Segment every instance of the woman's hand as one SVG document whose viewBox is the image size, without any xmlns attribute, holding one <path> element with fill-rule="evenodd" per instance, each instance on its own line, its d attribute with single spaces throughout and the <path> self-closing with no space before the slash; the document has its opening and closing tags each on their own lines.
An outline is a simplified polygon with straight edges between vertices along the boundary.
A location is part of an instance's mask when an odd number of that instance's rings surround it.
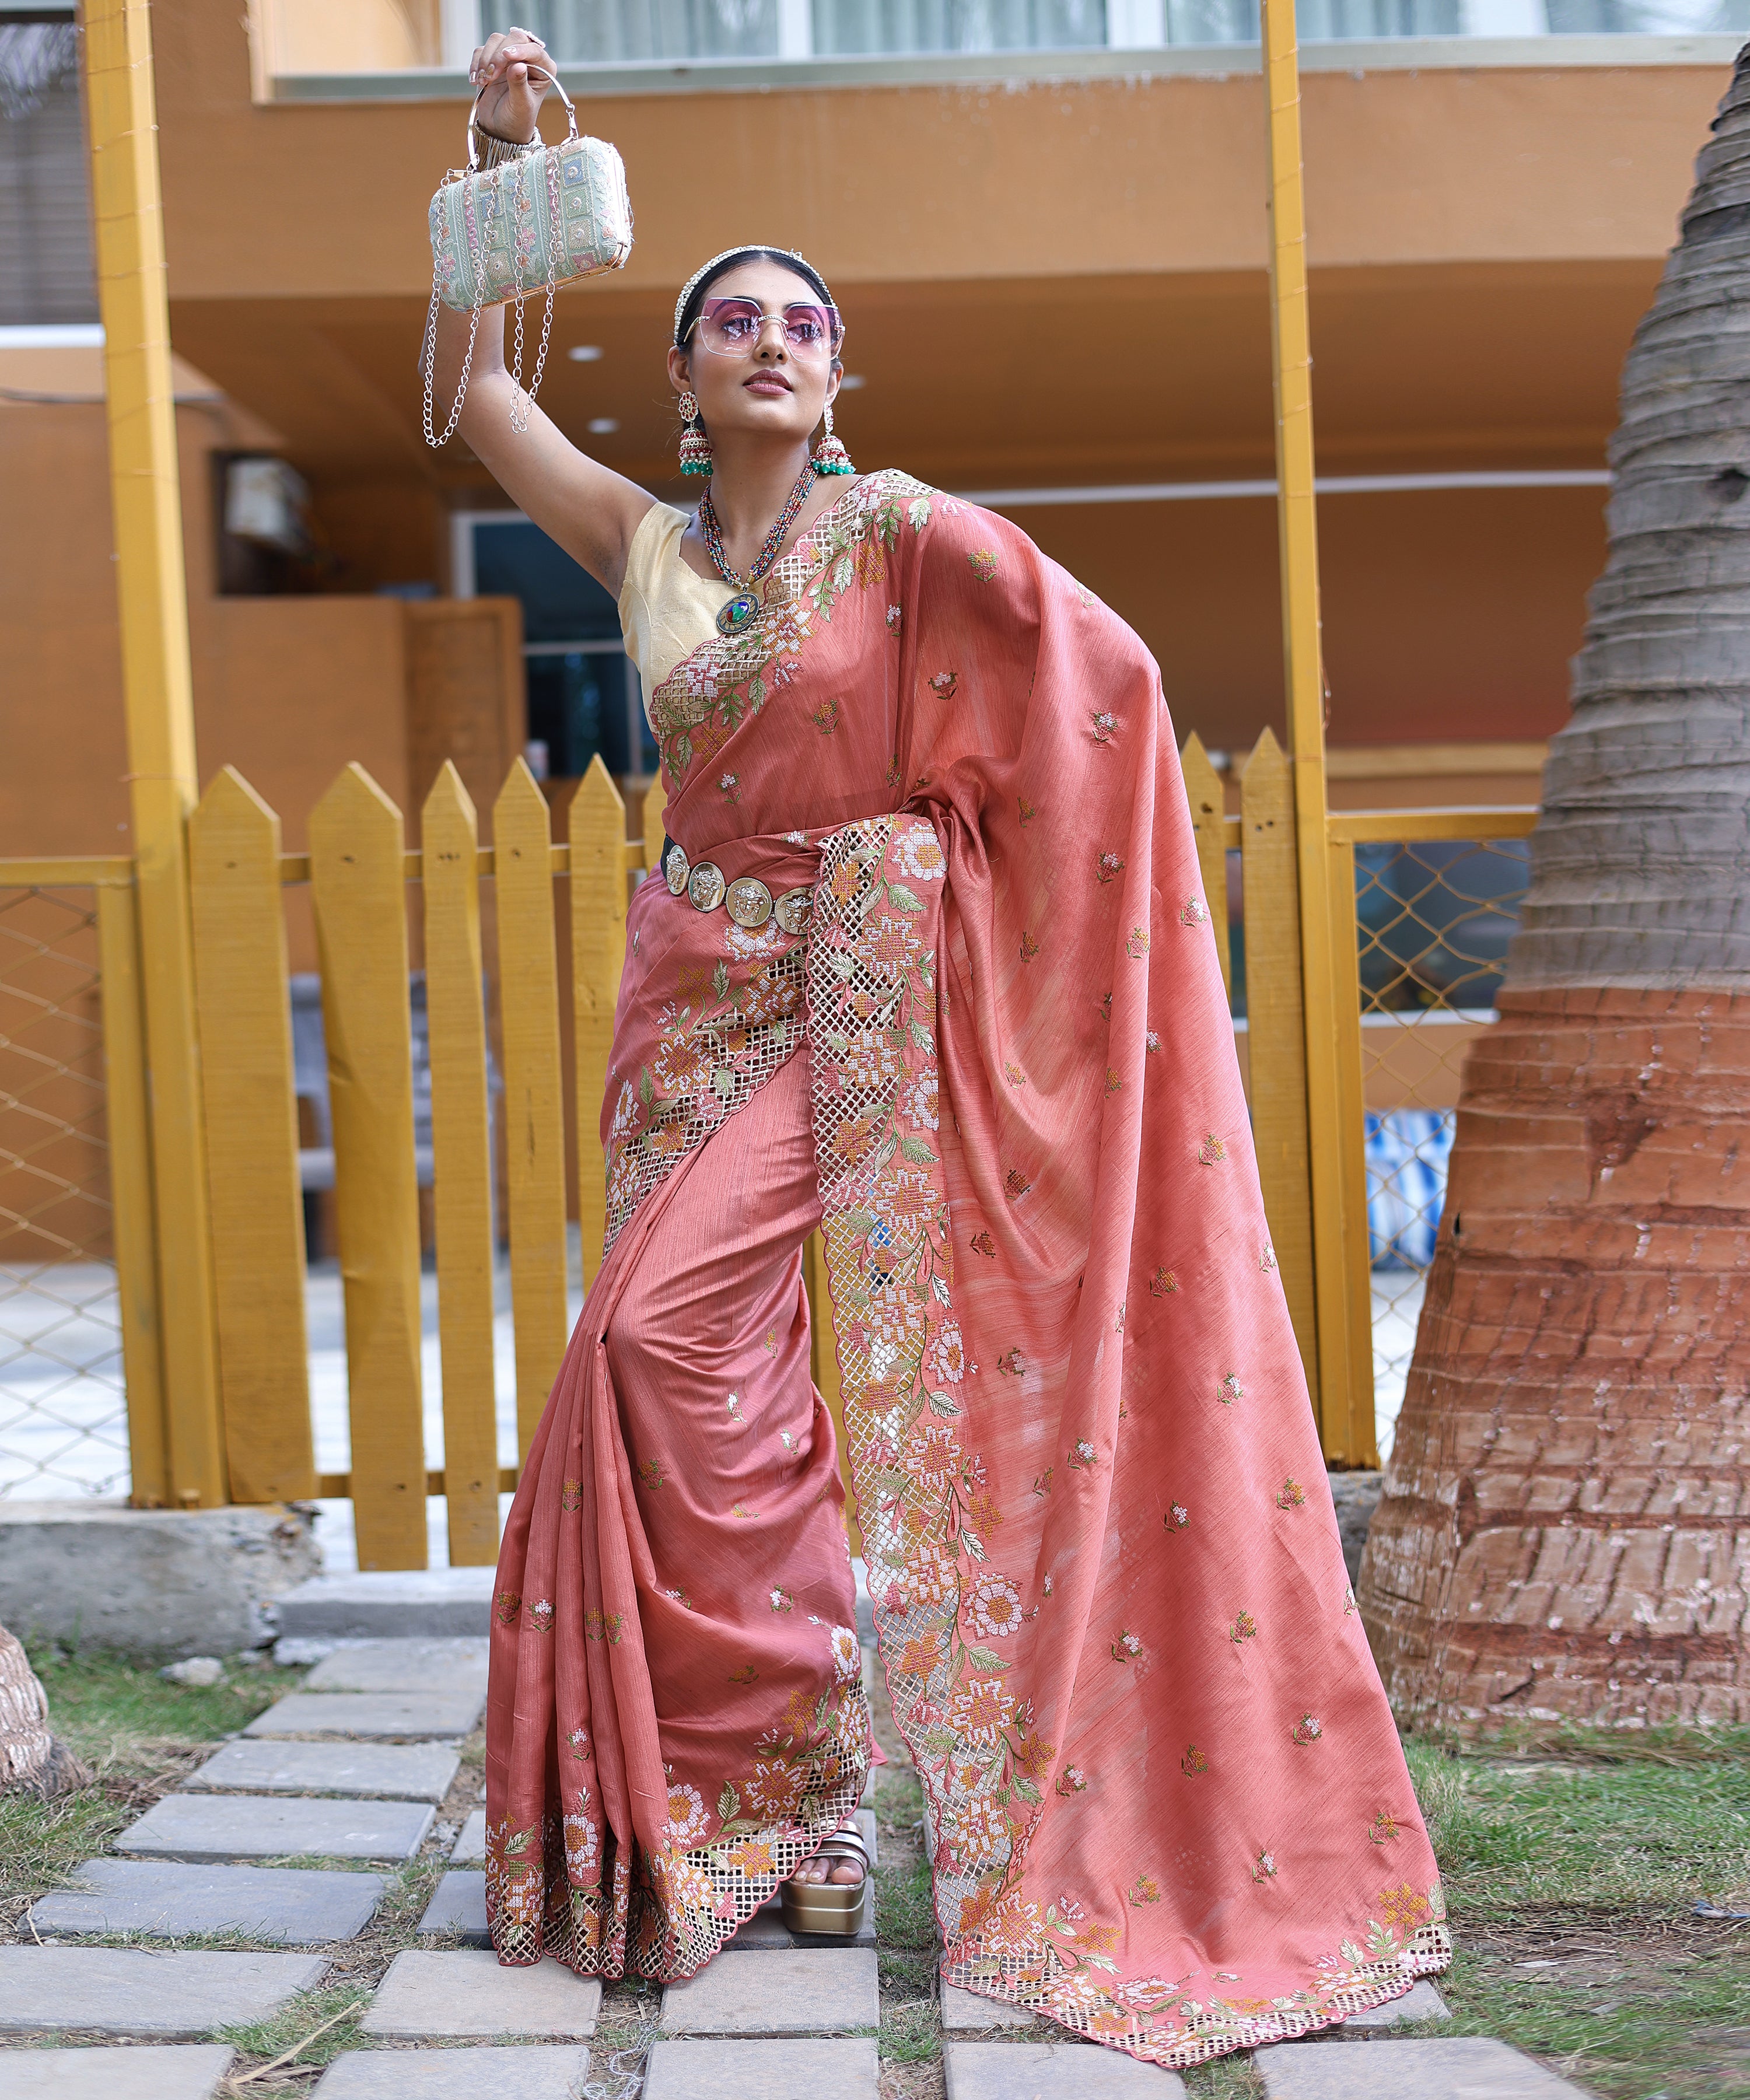
<svg viewBox="0 0 1750 2100">
<path fill-rule="evenodd" d="M 481 130 L 496 137 L 525 143 L 536 136 L 539 109 L 553 71 L 553 63 L 542 41 L 526 29 L 514 27 L 496 33 L 474 52 L 469 75 L 479 98 L 475 121 Z M 542 77 L 531 80 L 530 68 L 537 68 Z"/>
</svg>

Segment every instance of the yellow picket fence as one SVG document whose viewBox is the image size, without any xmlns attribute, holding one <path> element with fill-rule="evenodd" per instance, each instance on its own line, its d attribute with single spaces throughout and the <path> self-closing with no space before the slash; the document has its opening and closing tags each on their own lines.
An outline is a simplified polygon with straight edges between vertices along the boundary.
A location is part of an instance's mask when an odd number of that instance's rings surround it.
<svg viewBox="0 0 1750 2100">
<path fill-rule="evenodd" d="M 641 845 L 627 840 L 622 798 L 598 761 L 571 803 L 566 842 L 552 843 L 549 804 L 520 759 L 493 806 L 493 848 L 479 847 L 476 812 L 452 765 L 444 765 L 421 813 L 421 849 L 407 849 L 401 814 L 360 766 L 346 768 L 311 815 L 308 855 L 282 854 L 277 818 L 239 775 L 227 770 L 209 788 L 191 823 L 191 888 L 214 1233 L 214 1297 L 228 1475 L 233 1500 L 350 1497 L 361 1567 L 420 1567 L 426 1558 L 425 1497 L 445 1497 L 451 1562 L 478 1565 L 496 1555 L 500 1491 L 515 1484 L 497 1452 L 493 1330 L 495 1166 L 489 1123 L 482 880 L 491 878 L 520 1457 L 567 1343 L 566 1150 L 555 878 L 568 885 L 579 1200 L 587 1266 L 599 1245 L 605 1193 L 595 1143 L 624 949 L 628 868 Z M 305 1249 L 288 998 L 285 892 L 307 885 L 318 944 L 334 1163 L 335 1223 L 342 1260 L 350 1434 L 350 1471 L 318 1475 L 314 1462 L 305 1334 Z M 425 1465 L 421 1367 L 421 1221 L 414 1144 L 408 911 L 409 889 L 417 893 L 426 1002 L 444 1467 Z"/>
<path fill-rule="evenodd" d="M 575 1205 L 586 1282 L 598 1259 L 606 1196 L 597 1130 L 624 946 L 628 889 L 660 850 L 660 787 L 646 798 L 642 840 L 628 839 L 623 798 L 597 760 L 566 807 L 560 842 L 543 792 L 518 760 L 491 810 L 492 847 L 480 847 L 476 812 L 453 766 L 445 765 L 420 813 L 418 850 L 408 849 L 402 813 L 359 765 L 347 767 L 311 815 L 307 854 L 283 853 L 277 816 L 234 770 L 214 779 L 189 823 L 190 886 L 222 1449 L 207 1449 L 163 1344 L 130 862 L 0 862 L 0 884 L 91 884 L 100 944 L 109 1156 L 134 1501 L 191 1505 L 216 1472 L 234 1502 L 350 1497 L 361 1568 L 425 1565 L 427 1496 L 444 1497 L 451 1563 L 478 1565 L 496 1556 L 500 1496 L 517 1477 L 499 1451 L 493 1296 L 501 1238 L 507 1245 L 519 1461 L 568 1342 L 566 1105 L 575 1132 Z M 1291 761 L 1267 730 L 1241 770 L 1236 801 L 1194 735 L 1182 754 L 1197 852 L 1223 971 L 1231 978 L 1228 856 L 1238 853 L 1247 1011 L 1240 1039 L 1267 1216 L 1329 1460 L 1338 1467 L 1377 1464 L 1365 1118 L 1381 1070 L 1395 1059 L 1391 1101 L 1456 1100 L 1456 1067 L 1477 1026 L 1435 988 L 1363 990 L 1355 851 L 1377 841 L 1503 841 L 1529 832 L 1532 810 L 1327 812 L 1325 852 L 1333 980 L 1306 976 Z M 306 1321 L 306 1255 L 288 973 L 287 911 L 301 893 L 316 934 L 333 1159 L 333 1219 L 342 1260 L 351 1459 L 345 1473 L 316 1470 Z M 421 1226 L 409 986 L 416 963 L 424 974 L 443 1467 L 427 1467 L 421 1370 Z M 1307 1043 L 1316 1026 L 1336 1044 L 1335 1097 L 1310 1099 Z M 817 1380 L 836 1414 L 836 1368 L 813 1261 Z"/>
</svg>

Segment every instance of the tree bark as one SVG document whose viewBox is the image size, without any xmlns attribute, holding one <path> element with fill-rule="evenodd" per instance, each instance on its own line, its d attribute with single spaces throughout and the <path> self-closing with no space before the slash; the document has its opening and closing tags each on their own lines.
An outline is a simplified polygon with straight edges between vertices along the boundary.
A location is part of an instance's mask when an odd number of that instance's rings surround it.
<svg viewBox="0 0 1750 2100">
<path fill-rule="evenodd" d="M 22 1791 L 47 1798 L 89 1783 L 92 1776 L 49 1729 L 47 1698 L 18 1640 L 0 1626 L 0 1793 Z"/>
<path fill-rule="evenodd" d="M 1519 1718 L 1625 1725 L 1750 1721 L 1746 1575 L 1750 1575 L 1750 46 L 1740 54 L 1653 307 L 1638 329 L 1624 370 L 1607 558 L 1573 677 L 1574 718 L 1553 743 L 1532 855 L 1532 882 L 1493 1028 L 1466 1063 L 1448 1198 L 1393 1454 L 1357 1590 L 1387 1688 L 1403 1718 L 1476 1734 Z"/>
</svg>

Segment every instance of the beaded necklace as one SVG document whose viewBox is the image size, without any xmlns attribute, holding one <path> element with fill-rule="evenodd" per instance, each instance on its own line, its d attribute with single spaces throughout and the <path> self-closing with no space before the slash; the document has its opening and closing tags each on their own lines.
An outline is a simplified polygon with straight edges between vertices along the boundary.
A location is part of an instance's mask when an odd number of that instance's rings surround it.
<svg viewBox="0 0 1750 2100">
<path fill-rule="evenodd" d="M 818 472 L 809 458 L 769 532 L 756 559 L 745 577 L 730 567 L 725 552 L 721 530 L 708 487 L 699 504 L 699 521 L 707 548 L 720 575 L 738 593 L 716 616 L 719 629 L 726 633 L 746 624 L 759 610 L 759 601 L 748 588 L 765 576 L 774 562 L 790 527 L 807 499 Z"/>
</svg>

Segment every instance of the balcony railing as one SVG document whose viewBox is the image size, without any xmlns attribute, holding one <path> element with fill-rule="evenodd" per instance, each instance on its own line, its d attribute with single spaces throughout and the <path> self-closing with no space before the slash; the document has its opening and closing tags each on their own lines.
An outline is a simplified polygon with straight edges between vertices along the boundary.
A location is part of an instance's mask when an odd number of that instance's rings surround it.
<svg viewBox="0 0 1750 2100">
<path fill-rule="evenodd" d="M 1245 44 L 1259 38 L 1258 0 L 480 0 L 480 33 L 521 23 L 536 30 L 563 64 L 578 64 L 818 59 Z M 1693 35 L 1750 29 L 1750 0 L 1302 0 L 1299 32 L 1307 42 L 1448 37 L 1519 38 L 1549 35 Z"/>
</svg>

